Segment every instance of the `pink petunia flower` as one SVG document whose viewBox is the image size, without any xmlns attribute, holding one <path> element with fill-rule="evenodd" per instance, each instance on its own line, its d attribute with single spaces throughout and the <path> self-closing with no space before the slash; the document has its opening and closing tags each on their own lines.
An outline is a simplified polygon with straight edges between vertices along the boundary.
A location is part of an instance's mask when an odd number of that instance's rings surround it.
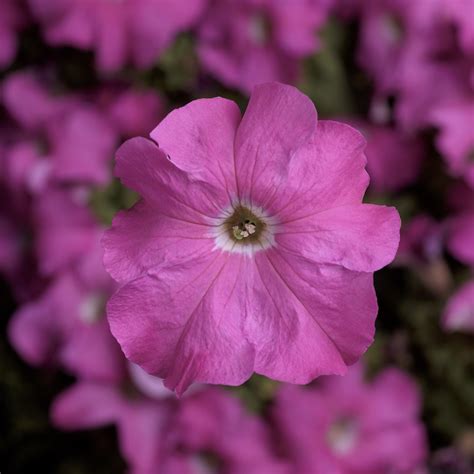
<svg viewBox="0 0 474 474">
<path fill-rule="evenodd" d="M 442 318 L 442 323 L 445 330 L 450 331 L 461 331 L 474 332 L 474 281 L 471 280 L 460 287 L 449 300 L 444 311 Z"/>
<path fill-rule="evenodd" d="M 119 213 L 103 238 L 106 270 L 123 286 L 108 303 L 108 316 L 112 331 L 127 357 L 150 373 L 164 378 L 166 386 L 181 393 L 194 381 L 239 385 L 256 372 L 284 382 L 305 383 L 322 374 L 344 374 L 372 342 L 377 307 L 371 273 L 392 261 L 398 245 L 400 220 L 396 209 L 361 203 L 368 182 L 363 151 L 365 139 L 350 126 L 330 121 L 318 121 L 313 103 L 295 88 L 275 83 L 256 86 L 243 118 L 235 103 L 221 98 L 198 100 L 170 113 L 150 135 L 155 142 L 140 137 L 128 141 L 117 152 L 116 174 L 124 184 L 141 194 L 142 200 L 131 210 Z"/>
<path fill-rule="evenodd" d="M 151 376 L 147 384 L 147 391 L 143 392 L 143 374 L 139 374 L 140 384 L 136 384 L 140 368 L 132 368 L 128 381 L 117 384 L 99 382 L 92 380 L 82 380 L 64 392 L 54 401 L 51 412 L 54 424 L 62 429 L 73 430 L 98 427 L 110 424 L 117 426 L 120 449 L 133 474 L 149 474 L 158 471 L 162 474 L 201 474 L 213 472 L 213 465 L 217 462 L 226 472 L 235 473 L 289 474 L 284 463 L 278 460 L 271 451 L 269 434 L 260 419 L 247 414 L 237 399 L 220 389 L 203 389 L 178 401 L 173 397 L 171 392 L 163 388 L 161 380 Z M 213 464 L 208 463 L 209 455 L 213 456 Z"/>
<path fill-rule="evenodd" d="M 115 383 L 107 382 L 102 380 L 86 379 L 80 380 L 74 385 L 62 393 L 55 399 L 51 408 L 51 416 L 53 424 L 57 427 L 66 430 L 92 429 L 113 424 L 117 427 L 118 440 L 121 453 L 129 465 L 130 472 L 134 474 L 149 474 L 156 471 L 160 466 L 160 472 L 166 450 L 166 434 L 169 430 L 176 404 L 176 400 L 169 397 L 150 398 L 139 392 L 125 373 L 123 380 Z"/>
<path fill-rule="evenodd" d="M 110 178 L 109 166 L 113 150 L 118 140 L 117 134 L 106 116 L 92 104 L 74 95 L 55 97 L 38 79 L 33 72 L 22 71 L 8 76 L 3 85 L 3 98 L 6 109 L 22 130 L 21 137 L 8 147 L 7 154 L 9 181 L 19 189 L 24 189 L 36 193 L 42 191 L 51 183 L 68 184 L 72 183 L 105 184 Z"/>
<path fill-rule="evenodd" d="M 198 20 L 206 4 L 206 0 L 124 0 L 120 1 L 100 0 L 28 0 L 33 13 L 42 26 L 44 35 L 50 45 L 69 45 L 84 49 L 93 49 L 96 54 L 96 62 L 98 69 L 104 72 L 116 71 L 131 62 L 135 67 L 144 68 L 151 66 L 157 59 L 159 55 L 173 40 L 178 33 L 192 27 Z"/>
<path fill-rule="evenodd" d="M 11 320 L 9 327 L 10 341 L 20 355 L 29 363 L 36 366 L 45 365 L 60 365 L 72 374 L 104 380 L 114 380 L 123 364 L 119 347 L 111 334 L 105 315 L 105 302 L 114 289 L 114 283 L 103 269 L 97 245 L 94 249 L 94 239 L 97 244 L 100 235 L 99 228 L 89 229 L 75 225 L 71 216 L 64 224 L 50 231 L 51 247 L 46 250 L 46 259 L 40 263 L 40 267 L 50 269 L 51 262 L 55 269 L 58 263 L 62 264 L 61 271 L 56 274 L 46 289 L 39 297 L 20 306 Z M 51 207 L 50 212 L 54 214 L 55 208 Z"/>
<path fill-rule="evenodd" d="M 259 417 L 250 415 L 236 398 L 222 390 L 213 388 L 200 391 L 184 399 L 180 404 L 174 420 L 172 434 L 174 451 L 171 452 L 163 470 L 163 474 L 210 474 L 214 472 L 224 472 L 234 474 L 291 474 L 288 464 L 273 453 L 270 432 Z M 206 455 L 214 459 L 213 464 L 206 460 Z"/>
<path fill-rule="evenodd" d="M 329 2 L 321 0 L 294 0 L 290 2 L 279 0 L 216 0 L 200 27 L 198 41 L 198 50 L 201 63 L 206 70 L 228 86 L 237 88 L 246 93 L 250 93 L 254 85 L 268 81 L 295 82 L 298 75 L 298 60 L 315 52 L 319 45 L 315 32 L 323 25 L 327 18 Z"/>
<path fill-rule="evenodd" d="M 421 404 L 419 392 L 415 382 L 398 369 L 385 369 L 370 383 L 364 382 L 361 366 L 354 366 L 346 377 L 329 377 L 321 379 L 317 386 L 309 388 L 293 386 L 282 386 L 277 394 L 273 415 L 281 441 L 293 462 L 293 472 L 317 474 L 354 474 L 413 473 L 426 460 L 427 446 L 424 429 L 419 420 Z"/>
<path fill-rule="evenodd" d="M 357 1 L 352 2 L 360 11 L 360 37 L 357 54 L 358 62 L 374 79 L 376 88 L 379 92 L 388 93 L 399 87 L 397 74 L 401 64 L 405 59 L 406 52 L 414 47 L 429 45 L 430 48 L 435 48 L 438 41 L 443 42 L 438 36 L 438 26 L 440 19 L 439 7 L 437 7 L 438 0 L 419 0 L 414 3 L 409 0 L 375 0 Z"/>
</svg>

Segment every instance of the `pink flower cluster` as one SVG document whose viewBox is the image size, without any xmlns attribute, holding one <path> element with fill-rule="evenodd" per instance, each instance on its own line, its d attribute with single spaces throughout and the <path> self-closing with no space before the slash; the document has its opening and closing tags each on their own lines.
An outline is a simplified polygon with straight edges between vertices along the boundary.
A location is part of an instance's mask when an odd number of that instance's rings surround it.
<svg viewBox="0 0 474 474">
<path fill-rule="evenodd" d="M 438 129 L 436 144 L 452 176 L 464 178 L 470 186 L 474 187 L 474 165 L 472 161 L 474 146 L 474 133 L 472 125 L 474 121 L 474 84 L 473 80 L 474 46 L 473 6 L 471 0 L 421 0 L 414 2 L 403 0 L 351 0 L 351 14 L 360 19 L 360 32 L 357 57 L 360 65 L 365 69 L 373 81 L 375 88 L 374 106 L 378 108 L 390 97 L 395 97 L 393 118 L 402 133 L 412 135 L 417 131 L 431 127 Z M 410 165 L 411 160 L 402 158 L 405 165 Z"/>
<path fill-rule="evenodd" d="M 344 19 L 358 19 L 360 28 L 357 47 L 357 61 L 373 82 L 374 86 L 370 116 L 372 123 L 357 123 L 367 137 L 368 171 L 371 177 L 371 190 L 377 193 L 393 193 L 416 183 L 426 162 L 426 148 L 420 138 L 420 133 L 435 130 L 435 145 L 445 164 L 447 173 L 470 187 L 471 191 L 464 189 L 461 183 L 456 184 L 453 191 L 460 205 L 447 207 L 452 215 L 438 223 L 428 216 L 417 216 L 403 232 L 398 262 L 411 265 L 431 290 L 443 294 L 452 290 L 451 277 L 442 257 L 442 252 L 445 248 L 452 256 L 472 269 L 474 241 L 474 216 L 472 209 L 474 182 L 474 80 L 474 5 L 468 0 L 422 0 L 415 2 L 403 0 L 340 0 L 335 8 Z M 456 291 L 444 312 L 442 324 L 448 330 L 463 330 L 471 332 L 474 325 L 473 277 Z"/>
</svg>

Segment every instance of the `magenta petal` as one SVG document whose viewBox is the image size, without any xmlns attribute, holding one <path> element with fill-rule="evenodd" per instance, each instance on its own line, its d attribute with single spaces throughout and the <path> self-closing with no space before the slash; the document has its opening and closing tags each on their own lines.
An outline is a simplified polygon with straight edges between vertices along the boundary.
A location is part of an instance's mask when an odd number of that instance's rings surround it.
<svg viewBox="0 0 474 474">
<path fill-rule="evenodd" d="M 442 323 L 444 328 L 449 331 L 466 331 L 474 333 L 474 281 L 469 281 L 456 291 L 456 292 L 450 299 L 444 311 Z"/>
<path fill-rule="evenodd" d="M 394 258 L 399 244 L 400 218 L 395 208 L 366 204 L 338 207 L 306 217 L 283 223 L 282 228 L 277 235 L 277 245 L 291 253 L 300 254 L 315 262 L 341 265 L 350 270 L 369 272 L 375 271 L 390 263 Z"/>
<path fill-rule="evenodd" d="M 234 159 L 234 143 L 236 131 L 241 119 L 239 108 L 234 102 L 220 98 L 196 100 L 181 108 L 172 111 L 152 132 L 151 136 L 176 166 L 196 179 L 210 183 L 216 187 L 226 189 L 233 198 L 236 194 Z"/>
<path fill-rule="evenodd" d="M 246 280 L 239 277 L 240 266 L 248 262 L 243 256 L 236 257 L 215 252 L 198 259 L 190 259 L 177 265 L 169 263 L 160 266 L 122 287 L 110 300 L 108 306 L 108 316 L 112 332 L 119 342 L 126 356 L 149 372 L 164 378 L 166 386 L 180 394 L 193 382 L 222 383 L 232 385 L 242 384 L 253 372 L 254 350 L 243 334 L 242 328 L 248 302 Z"/>
<path fill-rule="evenodd" d="M 174 216 L 169 216 L 146 202 L 141 201 L 128 211 L 118 213 L 115 217 L 111 228 L 105 232 L 102 242 L 105 250 L 104 263 L 107 270 L 113 278 L 120 282 L 125 282 L 135 278 L 144 273 L 148 268 L 165 263 L 178 263 L 203 254 L 211 252 L 215 244 L 213 240 L 209 235 L 209 227 L 205 225 L 186 221 Z"/>
<path fill-rule="evenodd" d="M 365 428 L 368 430 L 375 430 L 385 426 L 400 424 L 404 422 L 408 423 L 419 416 L 421 408 L 421 399 L 416 382 L 410 377 L 400 370 L 393 368 L 388 368 L 378 375 L 373 382 L 372 391 L 373 389 L 371 405 L 365 407 L 366 411 L 366 421 Z M 402 405 L 404 410 L 399 410 Z"/>
<path fill-rule="evenodd" d="M 210 217 L 218 217 L 230 204 L 229 199 L 224 189 L 218 189 L 209 183 L 196 180 L 173 164 L 166 156 L 164 152 L 153 142 L 144 138 L 133 138 L 124 143 L 117 151 L 115 173 L 121 180 L 123 184 L 139 193 L 145 200 L 165 210 L 166 214 L 184 219 L 201 223 L 208 223 Z"/>
<path fill-rule="evenodd" d="M 282 220 L 289 220 L 338 206 L 360 203 L 368 185 L 369 177 L 365 170 L 366 158 L 363 152 L 366 142 L 364 138 L 358 131 L 346 124 L 326 120 L 319 122 L 316 130 L 310 142 L 296 151 L 291 158 L 284 184 L 268 196 L 261 205 L 271 211 L 277 213 Z"/>
<path fill-rule="evenodd" d="M 155 472 L 157 467 L 162 465 L 164 452 L 165 452 L 164 437 L 167 428 L 166 424 L 171 413 L 171 406 L 164 403 L 158 403 L 145 399 L 141 399 L 135 402 L 131 401 L 124 406 L 120 413 L 118 425 L 118 434 L 121 453 L 125 458 L 132 468 L 132 472 L 147 473 Z"/>
<path fill-rule="evenodd" d="M 57 110 L 57 102 L 51 98 L 46 90 L 32 73 L 28 72 L 18 72 L 8 76 L 3 85 L 2 92 L 4 104 L 10 114 L 24 127 L 28 129 L 40 127 L 44 126 Z"/>
<path fill-rule="evenodd" d="M 458 215 L 449 220 L 448 225 L 447 246 L 452 255 L 465 264 L 474 266 L 474 212 L 467 211 Z"/>
<path fill-rule="evenodd" d="M 311 261 L 291 256 L 288 260 L 279 252 L 270 251 L 263 255 L 256 255 L 258 274 L 253 285 L 254 292 L 252 297 L 253 317 L 247 323 L 248 338 L 257 346 L 256 371 L 273 378 L 294 383 L 307 383 L 319 375 L 330 374 L 345 374 L 347 365 L 356 361 L 372 341 L 377 308 L 371 275 L 355 273 L 335 266 L 316 266 Z"/>
<path fill-rule="evenodd" d="M 36 365 L 41 365 L 50 362 L 54 359 L 56 345 L 60 337 L 60 331 L 55 325 L 51 309 L 46 297 L 37 302 L 26 304 L 19 309 L 11 320 L 8 329 L 9 338 L 10 342 L 15 349 L 29 364 Z"/>
<path fill-rule="evenodd" d="M 53 146 L 52 159 L 56 162 L 53 174 L 57 180 L 83 182 L 98 184 L 106 184 L 110 178 L 110 166 L 117 137 L 114 131 L 104 117 L 93 109 L 82 107 L 68 113 L 61 121 L 49 127 L 50 140 Z"/>
<path fill-rule="evenodd" d="M 89 379 L 98 380 L 108 382 L 118 382 L 123 378 L 124 370 L 124 358 L 117 343 L 111 334 L 107 321 L 105 319 L 95 323 L 78 324 L 61 350 L 60 356 L 62 364 L 68 371 L 76 375 Z"/>
<path fill-rule="evenodd" d="M 95 32 L 96 38 L 96 63 L 99 70 L 106 72 L 118 71 L 126 63 L 129 52 L 130 44 L 127 32 L 128 28 L 128 11 L 123 6 L 109 2 L 97 5 L 94 12 L 96 23 L 96 28 Z"/>
<path fill-rule="evenodd" d="M 64 269 L 69 265 L 77 261 L 92 248 L 100 231 L 93 215 L 88 208 L 76 203 L 67 192 L 55 190 L 48 190 L 37 199 L 35 208 L 36 230 L 37 234 L 35 245 L 39 263 L 40 272 L 45 275 L 50 275 Z"/>
<path fill-rule="evenodd" d="M 57 427 L 69 430 L 93 428 L 98 427 L 115 422 L 118 418 L 123 408 L 122 400 L 115 386 L 111 385 L 89 382 L 80 382 L 59 395 L 53 403 L 51 410 L 51 414 L 53 422 Z"/>
<path fill-rule="evenodd" d="M 275 83 L 268 83 L 254 87 L 248 106 L 238 130 L 235 143 L 235 156 L 239 197 L 244 200 L 249 200 L 259 205 L 268 197 L 268 193 L 274 194 L 279 186 L 283 186 L 287 175 L 291 156 L 299 147 L 309 142 L 316 128 L 317 116 L 315 108 L 310 99 L 293 87 Z"/>
</svg>

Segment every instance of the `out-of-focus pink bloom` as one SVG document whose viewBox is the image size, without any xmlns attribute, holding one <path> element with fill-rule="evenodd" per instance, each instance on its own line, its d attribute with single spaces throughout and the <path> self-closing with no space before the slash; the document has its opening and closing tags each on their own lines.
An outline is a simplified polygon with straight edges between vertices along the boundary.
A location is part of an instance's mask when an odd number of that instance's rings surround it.
<svg viewBox="0 0 474 474">
<path fill-rule="evenodd" d="M 450 299 L 444 311 L 442 321 L 444 328 L 449 331 L 463 331 L 474 332 L 474 280 L 471 280 L 458 289 L 454 295 Z"/>
<path fill-rule="evenodd" d="M 437 24 L 439 16 L 438 0 L 419 0 L 415 2 L 408 0 L 369 0 L 359 3 L 360 12 L 360 41 L 357 56 L 359 62 L 375 81 L 375 85 L 379 92 L 387 93 L 392 91 L 398 87 L 396 72 L 400 67 L 407 49 L 411 48 L 413 43 L 430 43 L 430 48 L 435 37 L 433 30 Z"/>
<path fill-rule="evenodd" d="M 47 289 L 38 299 L 22 305 L 12 318 L 9 329 L 11 343 L 23 358 L 32 365 L 60 365 L 73 374 L 105 380 L 114 380 L 120 376 L 122 363 L 120 349 L 111 335 L 105 316 L 105 303 L 114 286 L 103 270 L 100 259 L 96 263 L 95 275 L 90 273 L 87 285 L 74 271 L 66 271 L 55 278 Z M 67 240 L 63 240 L 62 245 L 67 244 Z M 102 279 L 102 285 L 97 284 Z"/>
<path fill-rule="evenodd" d="M 474 266 L 474 211 L 466 211 L 448 219 L 446 226 L 447 226 L 447 232 L 446 245 L 451 254 L 460 261 L 467 265 Z"/>
<path fill-rule="evenodd" d="M 116 173 L 125 185 L 140 193 L 143 199 L 131 210 L 119 213 L 104 238 L 106 268 L 123 286 L 107 304 L 110 327 L 128 358 L 153 374 L 165 378 L 165 385 L 181 393 L 194 381 L 235 385 L 246 381 L 254 371 L 278 380 L 305 383 L 322 374 L 345 373 L 347 365 L 354 363 L 371 343 L 377 309 L 371 273 L 392 261 L 398 245 L 400 221 L 396 209 L 360 203 L 368 182 L 363 151 L 365 141 L 359 133 L 345 124 L 317 120 L 313 103 L 295 88 L 274 83 L 256 87 L 243 119 L 236 104 L 221 98 L 195 101 L 169 114 L 150 135 L 156 143 L 142 138 L 131 139 L 118 151 Z"/>
<path fill-rule="evenodd" d="M 402 225 L 399 249 L 397 255 L 397 262 L 405 264 L 416 264 L 428 262 L 436 259 L 441 255 L 443 248 L 443 244 L 442 225 L 426 214 L 422 214 L 415 217 L 406 225 Z"/>
<path fill-rule="evenodd" d="M 25 13 L 21 8 L 18 0 L 2 0 L 0 3 L 0 69 L 8 67 L 14 59 L 17 48 L 17 32 L 26 22 Z"/>
<path fill-rule="evenodd" d="M 471 92 L 470 76 L 471 72 L 471 65 L 463 58 L 459 58 L 454 52 L 454 57 L 447 60 L 438 60 L 422 47 L 418 46 L 407 51 L 400 66 L 395 71 L 398 94 L 395 112 L 397 121 L 403 128 L 409 132 L 432 125 L 432 110 L 442 103 L 452 104 L 470 96 Z M 436 77 L 436 87 L 433 87 L 433 77 Z"/>
<path fill-rule="evenodd" d="M 42 26 L 45 38 L 52 45 L 70 45 L 78 48 L 95 50 L 96 64 L 101 71 L 108 72 L 115 71 L 130 63 L 139 68 L 149 67 L 156 61 L 159 55 L 173 40 L 178 33 L 192 27 L 198 20 L 206 4 L 206 0 L 124 0 L 120 1 L 100 0 L 28 0 L 34 15 Z"/>
<path fill-rule="evenodd" d="M 261 419 L 248 414 L 237 399 L 221 390 L 215 389 L 201 390 L 194 395 L 184 399 L 180 406 L 173 424 L 174 428 L 172 434 L 175 439 L 175 448 L 179 446 L 179 450 L 171 454 L 167 467 L 162 471 L 167 474 L 179 474 L 183 473 L 196 474 L 215 472 L 205 458 L 205 454 L 215 457 L 218 466 L 225 472 L 236 474 L 290 474 L 289 467 L 272 453 L 270 434 Z"/>
<path fill-rule="evenodd" d="M 448 165 L 449 170 L 453 176 L 459 177 L 463 177 L 470 186 L 474 188 L 474 92 L 471 97 L 466 97 L 454 102 L 443 102 L 433 107 L 430 115 L 432 124 L 439 128 L 439 132 L 437 138 L 437 146 L 445 159 Z M 474 3 L 473 6 L 473 16 L 474 14 Z"/>
<path fill-rule="evenodd" d="M 298 60 L 314 52 L 319 47 L 316 32 L 326 20 L 328 7 L 327 2 L 312 0 L 294 0 L 290 2 L 283 0 L 216 0 L 199 29 L 198 50 L 201 61 L 205 69 L 228 86 L 237 88 L 249 94 L 254 85 L 268 81 L 295 82 L 298 75 Z"/>
<path fill-rule="evenodd" d="M 292 386 L 283 386 L 277 394 L 273 414 L 282 443 L 293 462 L 294 468 L 293 472 L 317 474 L 378 474 L 384 472 L 394 472 L 399 473 L 412 472 L 425 461 L 427 448 L 424 429 L 419 420 L 420 410 L 420 398 L 417 386 L 412 379 L 397 369 L 386 369 L 370 383 L 364 382 L 361 367 L 355 366 L 346 377 L 330 377 L 321 379 L 317 387 L 307 388 Z"/>
<path fill-rule="evenodd" d="M 91 428 L 113 423 L 117 425 L 121 451 L 134 474 L 150 474 L 158 469 L 161 474 L 200 474 L 213 472 L 213 465 L 208 463 L 209 455 L 227 472 L 233 474 L 288 474 L 284 465 L 273 456 L 270 449 L 269 436 L 260 420 L 247 414 L 237 400 L 222 390 L 212 389 L 205 390 L 177 401 L 169 397 L 149 397 L 139 393 L 130 386 L 128 392 L 118 385 L 81 381 L 58 397 L 52 406 L 52 417 L 56 426 L 66 429 Z"/>
<path fill-rule="evenodd" d="M 109 121 L 96 107 L 74 96 L 58 97 L 52 96 L 33 74 L 28 72 L 19 72 L 9 76 L 3 85 L 3 96 L 5 107 L 23 130 L 21 137 L 8 147 L 6 169 L 10 184 L 18 189 L 27 189 L 33 192 L 41 192 L 50 182 L 63 183 L 76 183 L 103 184 L 110 179 L 109 163 L 118 138 Z"/>
<path fill-rule="evenodd" d="M 154 90 L 128 90 L 117 94 L 109 99 L 109 103 L 106 107 L 109 116 L 116 130 L 120 132 L 121 136 L 128 138 L 134 136 L 148 134 L 156 125 L 160 121 L 164 114 L 164 105 L 159 95 Z"/>
<path fill-rule="evenodd" d="M 397 129 L 386 126 L 373 125 L 356 122 L 367 140 L 366 152 L 367 160 L 367 168 L 370 178 L 370 188 L 376 192 L 395 192 L 406 186 L 414 183 L 419 175 L 424 158 L 424 150 L 423 143 L 415 138 L 409 137 Z"/>
<path fill-rule="evenodd" d="M 57 274 L 67 269 L 86 264 L 88 260 L 92 259 L 95 266 L 99 265 L 101 260 L 98 248 L 98 243 L 103 230 L 97 223 L 92 213 L 83 202 L 77 202 L 77 198 L 69 192 L 55 189 L 50 189 L 35 197 L 34 218 L 35 237 L 34 246 L 40 272 L 44 275 L 50 275 Z M 97 268 L 93 268 L 90 278 L 97 272 Z"/>
<path fill-rule="evenodd" d="M 105 302 L 116 287 L 103 268 L 99 242 L 102 231 L 87 208 L 74 202 L 69 192 L 61 190 L 49 190 L 37 196 L 33 207 L 35 236 L 34 243 L 40 275 L 52 276 L 50 284 L 40 296 L 22 305 L 14 315 L 9 328 L 10 341 L 23 358 L 33 365 L 58 364 L 75 374 L 105 378 L 115 378 L 118 369 L 120 349 L 111 334 L 105 316 Z"/>
<path fill-rule="evenodd" d="M 58 396 L 51 407 L 51 415 L 53 423 L 59 428 L 67 430 L 90 429 L 112 424 L 117 426 L 118 436 L 121 453 L 129 464 L 130 472 L 134 474 L 150 474 L 162 467 L 166 453 L 166 434 L 169 430 L 173 413 L 176 408 L 176 400 L 169 399 L 156 400 L 142 395 L 129 383 L 107 383 L 95 380 L 82 380 Z"/>
</svg>

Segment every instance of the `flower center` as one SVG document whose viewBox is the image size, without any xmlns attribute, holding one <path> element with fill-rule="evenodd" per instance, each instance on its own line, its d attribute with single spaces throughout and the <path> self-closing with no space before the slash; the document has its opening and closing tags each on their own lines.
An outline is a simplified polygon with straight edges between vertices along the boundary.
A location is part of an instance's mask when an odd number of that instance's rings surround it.
<svg viewBox="0 0 474 474">
<path fill-rule="evenodd" d="M 250 19 L 250 36 L 254 43 L 257 45 L 263 46 L 267 44 L 270 38 L 271 34 L 271 24 L 268 18 L 262 13 L 255 13 Z"/>
<path fill-rule="evenodd" d="M 98 322 L 104 317 L 105 313 L 105 306 L 106 298 L 104 294 L 98 293 L 92 293 L 85 297 L 80 306 L 79 311 L 79 316 L 82 322 L 89 324 L 93 324 Z"/>
<path fill-rule="evenodd" d="M 274 217 L 269 216 L 261 209 L 252 205 L 239 203 L 230 208 L 219 220 L 220 221 L 216 228 L 215 235 L 216 247 L 231 252 L 252 254 L 254 252 L 268 248 L 275 245 L 274 235 L 276 226 Z"/>
<path fill-rule="evenodd" d="M 245 244 L 253 242 L 258 242 L 259 237 L 266 227 L 266 224 L 250 210 L 240 205 L 235 208 L 234 212 L 224 223 L 227 229 L 230 238 L 240 243 Z"/>
<path fill-rule="evenodd" d="M 333 423 L 327 433 L 327 440 L 333 452 L 338 455 L 346 455 L 353 449 L 356 443 L 358 435 L 358 425 L 354 419 L 345 417 L 342 417 Z"/>
</svg>

